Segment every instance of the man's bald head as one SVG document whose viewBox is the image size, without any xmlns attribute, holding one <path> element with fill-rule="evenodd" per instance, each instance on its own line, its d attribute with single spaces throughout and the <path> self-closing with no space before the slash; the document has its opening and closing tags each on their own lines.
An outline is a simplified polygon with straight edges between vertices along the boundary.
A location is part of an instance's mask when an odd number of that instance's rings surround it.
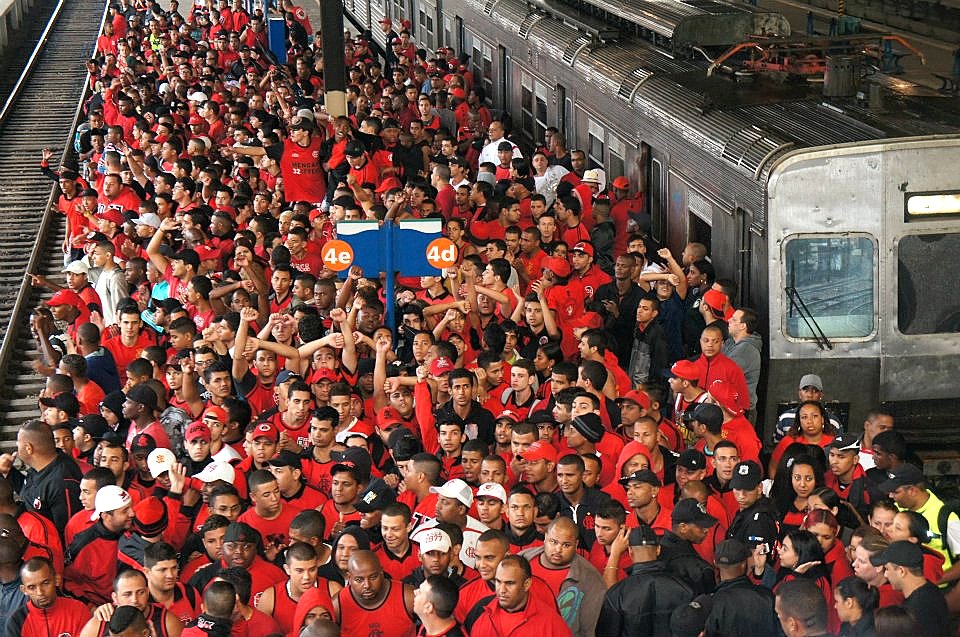
<svg viewBox="0 0 960 637">
<path fill-rule="evenodd" d="M 371 551 L 367 550 L 356 550 L 351 556 L 348 563 L 348 570 L 352 573 L 357 571 L 370 569 L 379 570 L 381 566 L 377 555 Z"/>
<path fill-rule="evenodd" d="M 556 530 L 562 532 L 572 533 L 576 537 L 579 533 L 579 527 L 569 518 L 559 516 L 552 521 L 547 527 L 547 531 Z"/>
</svg>

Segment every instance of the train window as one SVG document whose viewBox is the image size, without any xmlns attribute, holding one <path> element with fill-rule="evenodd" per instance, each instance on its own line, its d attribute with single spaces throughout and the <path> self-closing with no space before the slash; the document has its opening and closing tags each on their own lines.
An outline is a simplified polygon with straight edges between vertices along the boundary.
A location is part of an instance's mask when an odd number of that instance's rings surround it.
<svg viewBox="0 0 960 637">
<path fill-rule="evenodd" d="M 429 5 L 421 5 L 418 16 L 421 29 L 421 41 L 426 45 L 427 49 L 434 49 L 436 45 L 434 30 L 434 17 L 425 9 L 430 8 Z"/>
<path fill-rule="evenodd" d="M 874 240 L 868 236 L 835 235 L 834 236 L 800 236 L 788 239 L 783 248 L 785 302 L 783 330 L 788 337 L 815 340 L 822 336 L 831 339 L 861 339 L 869 337 L 875 331 L 876 248 Z"/>
<path fill-rule="evenodd" d="M 546 137 L 546 128 L 549 126 L 548 119 L 547 105 L 549 100 L 546 89 L 543 84 L 538 82 L 535 88 L 535 124 L 534 139 L 535 143 L 542 143 Z"/>
<path fill-rule="evenodd" d="M 521 128 L 524 135 L 531 141 L 535 141 L 534 134 L 534 90 L 532 77 L 525 73 L 521 73 Z"/>
<path fill-rule="evenodd" d="M 905 221 L 920 221 L 947 218 L 955 218 L 960 216 L 960 193 L 954 192 L 944 193 L 907 193 L 905 197 Z"/>
<path fill-rule="evenodd" d="M 897 296 L 898 300 L 897 325 L 901 333 L 910 335 L 952 333 L 960 331 L 960 300 L 956 295 L 956 286 L 945 284 L 944 274 L 960 270 L 960 233 L 938 233 L 906 236 L 898 242 L 898 277 Z"/>
<path fill-rule="evenodd" d="M 589 120 L 588 127 L 588 143 L 587 147 L 588 163 L 590 168 L 604 168 L 604 153 L 605 149 L 604 138 L 604 129 L 599 123 Z"/>
<path fill-rule="evenodd" d="M 608 135 L 609 155 L 609 160 L 607 166 L 607 182 L 610 183 L 616 178 L 625 174 L 625 162 L 624 164 L 625 148 L 624 143 L 617 137 L 613 135 Z"/>
</svg>

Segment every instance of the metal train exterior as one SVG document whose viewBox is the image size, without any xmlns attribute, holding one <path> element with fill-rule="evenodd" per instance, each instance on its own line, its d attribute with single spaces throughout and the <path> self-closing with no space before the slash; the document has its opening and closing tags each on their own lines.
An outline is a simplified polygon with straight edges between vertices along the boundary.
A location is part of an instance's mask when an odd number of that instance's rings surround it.
<svg viewBox="0 0 960 637">
<path fill-rule="evenodd" d="M 858 429 L 868 409 L 884 401 L 898 414 L 898 425 L 934 446 L 942 444 L 960 397 L 960 300 L 951 281 L 960 260 L 960 138 L 957 125 L 892 93 L 884 110 L 853 100 L 835 100 L 775 87 L 768 91 L 744 90 L 729 80 L 705 78 L 704 65 L 685 59 L 699 33 L 729 30 L 738 21 L 742 32 L 790 33 L 784 18 L 716 2 L 622 2 L 618 17 L 606 11 L 605 0 L 579 0 L 576 15 L 551 13 L 549 5 L 511 0 L 344 0 L 348 18 L 384 45 L 377 23 L 383 17 L 412 20 L 418 45 L 431 49 L 445 44 L 470 54 L 476 84 L 483 86 L 497 108 L 511 112 L 517 141 L 540 142 L 548 125 L 565 132 L 569 147 L 585 150 L 589 164 L 606 168 L 609 179 L 626 174 L 634 184 L 645 184 L 654 240 L 679 252 L 688 240 L 708 243 L 719 275 L 739 284 L 740 302 L 761 312 L 766 364 L 761 381 L 761 420 L 768 434 L 780 402 L 797 399 L 797 380 L 807 372 L 823 377 L 827 398 L 849 403 L 850 427 Z M 597 20 L 617 24 L 621 37 L 605 40 Z M 676 7 L 663 19 L 652 13 L 659 7 Z M 712 16 L 721 26 L 713 31 L 703 26 Z"/>
</svg>

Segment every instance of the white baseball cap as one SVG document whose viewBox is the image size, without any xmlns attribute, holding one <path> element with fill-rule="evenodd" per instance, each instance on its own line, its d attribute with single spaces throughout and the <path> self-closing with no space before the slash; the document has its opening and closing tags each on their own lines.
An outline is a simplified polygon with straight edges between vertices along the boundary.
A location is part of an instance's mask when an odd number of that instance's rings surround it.
<svg viewBox="0 0 960 637">
<path fill-rule="evenodd" d="M 208 101 L 208 97 L 203 92 L 197 91 L 188 95 L 188 100 L 198 102 L 204 102 Z"/>
<path fill-rule="evenodd" d="M 473 492 L 469 485 L 464 481 L 460 479 L 453 479 L 448 481 L 442 487 L 429 487 L 430 493 L 435 493 L 441 496 L 458 500 L 469 508 L 473 502 Z"/>
<path fill-rule="evenodd" d="M 424 553 L 435 550 L 441 552 L 445 552 L 449 551 L 452 545 L 449 537 L 446 532 L 437 528 L 432 528 L 418 534 L 416 540 L 418 542 L 420 552 Z"/>
<path fill-rule="evenodd" d="M 79 260 L 75 260 L 62 269 L 62 272 L 67 273 L 67 272 L 77 274 L 89 274 L 89 268 L 86 264 Z"/>
<path fill-rule="evenodd" d="M 95 509 L 91 516 L 91 520 L 95 521 L 98 520 L 101 513 L 115 511 L 133 503 L 128 492 L 118 486 L 112 485 L 108 485 L 99 489 L 95 497 Z"/>
<path fill-rule="evenodd" d="M 499 499 L 503 504 L 507 504 L 507 495 L 505 489 L 500 483 L 488 482 L 480 485 L 475 496 L 477 498 L 485 497 Z"/>
<path fill-rule="evenodd" d="M 135 225 L 139 225 L 148 226 L 154 228 L 159 228 L 161 221 L 160 217 L 154 213 L 145 213 L 135 220 Z"/>
<path fill-rule="evenodd" d="M 175 455 L 169 449 L 161 448 L 157 448 L 150 452 L 147 458 L 147 465 L 151 476 L 155 479 L 163 473 L 168 471 L 173 467 L 176 462 Z"/>
<path fill-rule="evenodd" d="M 213 461 L 206 466 L 202 471 L 192 476 L 204 482 L 208 483 L 220 480 L 233 484 L 236 476 L 235 468 L 227 462 L 221 461 Z"/>
</svg>

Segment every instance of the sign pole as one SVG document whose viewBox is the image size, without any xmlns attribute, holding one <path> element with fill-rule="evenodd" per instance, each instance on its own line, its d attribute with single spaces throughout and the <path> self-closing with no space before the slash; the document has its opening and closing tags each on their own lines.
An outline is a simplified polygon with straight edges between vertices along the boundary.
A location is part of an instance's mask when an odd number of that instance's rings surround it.
<svg viewBox="0 0 960 637">
<path fill-rule="evenodd" d="M 395 342 L 396 338 L 395 305 L 396 307 L 395 283 L 396 275 L 394 263 L 394 251 L 395 247 L 394 234 L 396 227 L 395 223 L 391 220 L 384 225 L 385 237 L 385 248 L 384 252 L 385 266 L 385 297 L 386 323 L 394 337 Z"/>
</svg>

